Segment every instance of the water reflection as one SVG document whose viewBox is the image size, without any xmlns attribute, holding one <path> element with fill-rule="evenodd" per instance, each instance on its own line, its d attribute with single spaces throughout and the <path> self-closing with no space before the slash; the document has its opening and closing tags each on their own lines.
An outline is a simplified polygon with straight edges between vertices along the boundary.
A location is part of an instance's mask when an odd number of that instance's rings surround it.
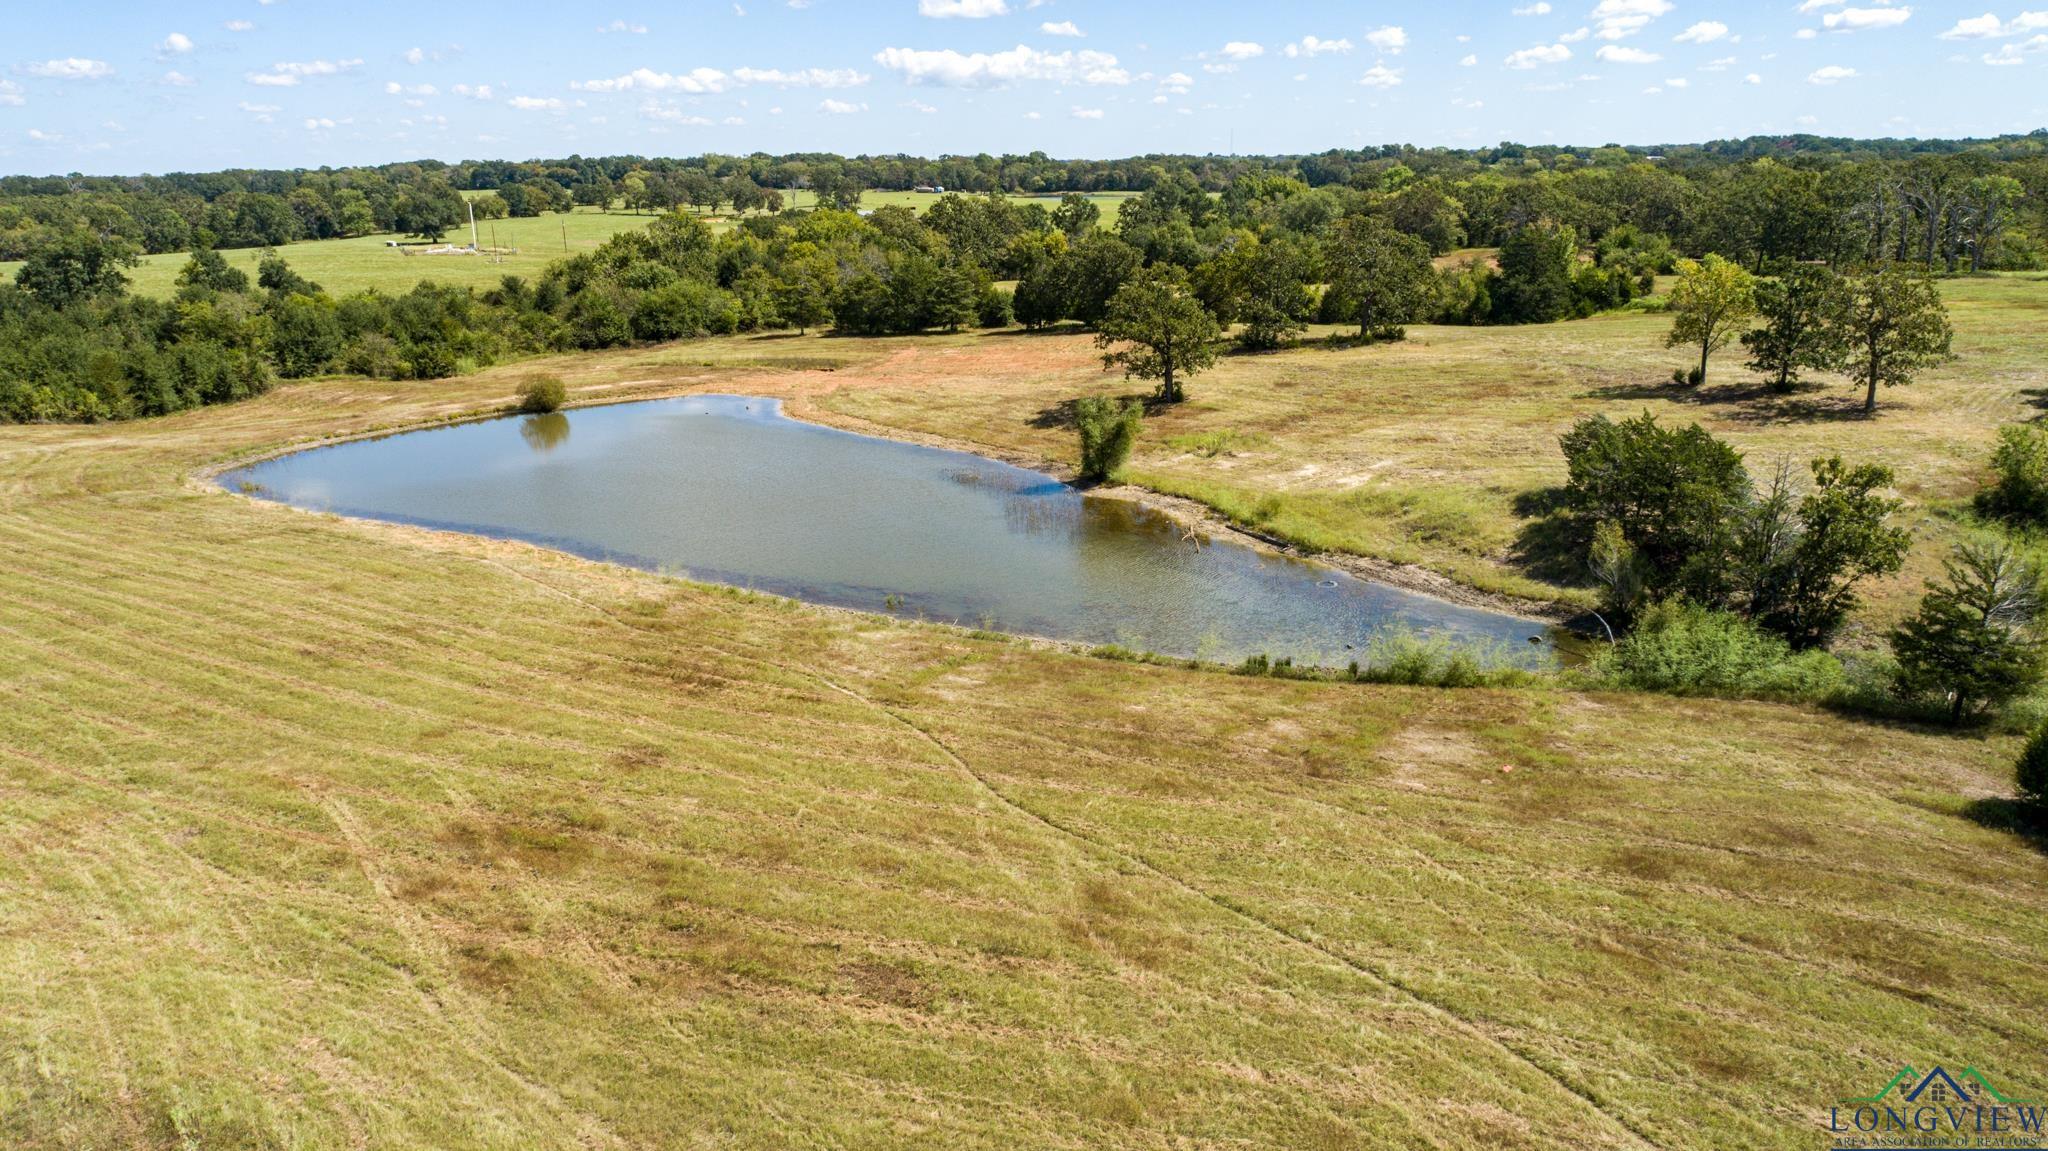
<svg viewBox="0 0 2048 1151">
<path fill-rule="evenodd" d="M 535 453 L 545 455 L 568 441 L 570 433 L 570 421 L 564 412 L 527 415 L 521 422 L 520 433 L 525 442 Z"/>
<path fill-rule="evenodd" d="M 1037 473 L 977 457 L 842 433 L 785 419 L 774 400 L 700 396 L 578 410 L 573 441 L 564 413 L 489 421 L 325 448 L 271 460 L 222 478 L 228 487 L 257 482 L 267 496 L 306 507 L 526 540 L 576 553 L 824 602 L 933 620 L 1226 660 L 1257 654 L 1340 667 L 1388 626 L 1507 646 L 1529 663 L 1550 661 L 1553 645 L 1542 626 L 1365 582 L 1319 565 L 1257 552 L 1224 539 L 1197 543 L 1170 516 L 1126 501 L 1084 495 Z"/>
</svg>

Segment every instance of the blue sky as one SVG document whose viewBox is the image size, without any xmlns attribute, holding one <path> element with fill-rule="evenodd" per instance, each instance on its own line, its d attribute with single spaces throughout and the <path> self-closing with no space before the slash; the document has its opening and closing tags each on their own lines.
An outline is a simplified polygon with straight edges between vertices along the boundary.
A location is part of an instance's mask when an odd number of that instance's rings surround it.
<svg viewBox="0 0 2048 1151">
<path fill-rule="evenodd" d="M 1944 5 L 1877 0 L 1495 0 L 1485 3 L 1169 3 L 1110 0 L 722 0 L 464 4 L 355 0 L 224 0 L 218 3 L 15 3 L 0 44 L 0 173 L 102 173 L 624 153 L 688 155 L 706 152 L 1028 152 L 1105 158 L 1147 152 L 1290 152 L 1372 144 L 1657 143 L 1797 130 L 1846 135 L 1985 135 L 2048 126 L 2048 2 Z"/>
</svg>

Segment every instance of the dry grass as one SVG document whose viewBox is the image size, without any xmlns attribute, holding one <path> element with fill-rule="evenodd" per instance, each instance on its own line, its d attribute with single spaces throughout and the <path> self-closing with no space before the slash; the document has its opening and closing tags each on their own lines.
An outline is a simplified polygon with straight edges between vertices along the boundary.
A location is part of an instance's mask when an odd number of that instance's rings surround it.
<svg viewBox="0 0 2048 1151">
<path fill-rule="evenodd" d="M 508 399 L 518 371 L 432 384 L 312 382 L 234 407 L 115 427 L 0 429 L 0 1133 L 12 1147 L 1601 1147 L 1811 1147 L 1826 1104 L 1873 1088 L 1904 1060 L 1973 1061 L 2013 1095 L 2042 1096 L 2048 966 L 2048 860 L 1967 814 L 2005 792 L 2008 746 L 1860 725 L 1789 707 L 1535 692 L 1440 692 L 1258 680 L 1083 658 L 685 584 L 524 547 L 305 514 L 184 483 L 193 468 L 287 443 L 475 411 Z M 689 388 L 769 391 L 1058 453 L 1064 440 L 1007 418 L 1089 376 L 1073 339 L 729 341 L 553 364 L 585 398 Z M 1262 393 L 1233 363 L 1171 425 L 1253 424 L 1277 442 L 1403 448 L 1365 396 L 1314 429 L 1288 426 L 1277 398 L 1252 421 L 1214 404 Z M 1398 349 L 1341 354 L 1380 390 Z M 974 378 L 1000 349 L 1030 366 L 1018 384 Z M 1403 452 L 1404 469 L 1450 453 L 1439 443 Z"/>
</svg>

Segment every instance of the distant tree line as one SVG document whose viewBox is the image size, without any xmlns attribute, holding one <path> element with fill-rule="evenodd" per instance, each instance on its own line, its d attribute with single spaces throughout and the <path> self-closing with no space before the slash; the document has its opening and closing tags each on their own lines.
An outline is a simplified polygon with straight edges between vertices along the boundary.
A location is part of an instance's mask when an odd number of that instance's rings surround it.
<svg viewBox="0 0 2048 1151">
<path fill-rule="evenodd" d="M 0 418 L 95 419 L 149 414 L 251 394 L 268 377 L 340 372 L 433 378 L 519 355 L 777 328 L 878 336 L 979 326 L 1081 324 L 1105 334 L 1105 355 L 1175 399 L 1211 353 L 1198 334 L 1228 332 L 1245 349 L 1276 348 L 1314 322 L 1353 326 L 1361 339 L 1398 338 L 1406 323 L 1546 323 L 1627 305 L 1677 269 L 1674 338 L 1708 355 L 1740 334 L 1752 348 L 1752 367 L 1788 387 L 1806 370 L 1857 370 L 1875 392 L 1946 350 L 1946 320 L 1859 344 L 1853 316 L 1860 296 L 1832 271 L 1911 266 L 1925 272 L 2036 261 L 2044 232 L 2039 184 L 2048 134 L 1921 149 L 1794 140 L 1771 156 L 1748 149 L 1387 149 L 1289 158 L 1148 157 L 1116 162 L 1055 162 L 1042 157 L 701 157 L 688 161 L 618 158 L 104 179 L 0 180 L 0 235 L 24 244 L 25 260 L 0 305 Z M 466 221 L 465 191 L 485 219 L 599 204 L 660 213 L 647 227 L 483 292 L 437 286 L 336 298 L 298 280 L 277 252 L 263 261 L 275 283 L 236 284 L 215 249 L 377 229 L 438 238 Z M 130 299 L 121 269 L 166 244 L 195 252 L 175 301 Z M 995 192 L 1039 186 L 1039 177 L 1140 188 L 1113 222 L 1082 193 L 1024 202 Z M 865 187 L 932 182 L 949 188 L 922 207 L 860 208 Z M 1895 302 L 1933 289 L 1901 271 L 1885 281 Z M 777 189 L 807 188 L 821 207 L 790 208 Z M 722 234 L 689 209 L 737 213 Z"/>
</svg>

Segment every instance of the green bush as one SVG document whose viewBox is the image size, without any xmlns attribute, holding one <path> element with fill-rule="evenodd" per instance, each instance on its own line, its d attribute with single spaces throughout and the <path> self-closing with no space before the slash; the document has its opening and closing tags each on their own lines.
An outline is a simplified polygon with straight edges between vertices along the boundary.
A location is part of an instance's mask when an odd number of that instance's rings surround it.
<svg viewBox="0 0 2048 1151">
<path fill-rule="evenodd" d="M 2022 800 L 2044 813 L 2048 813 L 2048 724 L 2035 729 L 2028 740 L 2016 764 L 2016 788 Z"/>
<path fill-rule="evenodd" d="M 1628 636 L 1595 657 L 1591 670 L 1596 679 L 1610 686 L 1669 692 L 1817 699 L 1829 697 L 1842 687 L 1846 679 L 1840 661 L 1820 650 L 1794 653 L 1788 643 L 1736 615 L 1673 600 L 1648 608 Z"/>
<path fill-rule="evenodd" d="M 1976 508 L 1983 515 L 2018 526 L 2048 526 L 2048 434 L 2035 424 L 2006 425 L 1999 429 L 1999 442 L 1990 460 L 1995 477 L 1990 485 L 1979 492 L 1975 499 Z"/>
<path fill-rule="evenodd" d="M 1129 457 L 1137 435 L 1142 415 L 1142 406 L 1134 401 L 1128 403 L 1107 397 L 1087 397 L 1076 402 L 1075 414 L 1081 449 L 1081 478 L 1093 481 L 1113 479 L 1119 474 Z"/>
<path fill-rule="evenodd" d="M 566 385 L 560 379 L 552 376 L 537 376 L 527 379 L 520 389 L 517 408 L 521 413 L 540 414 L 555 412 L 567 401 Z"/>
<path fill-rule="evenodd" d="M 1362 660 L 1352 664 L 1348 675 L 1356 682 L 1452 688 L 1515 686 L 1536 680 L 1536 674 L 1514 663 L 1503 648 L 1438 637 L 1423 637 L 1402 629 L 1390 629 L 1377 634 L 1367 646 Z"/>
</svg>

